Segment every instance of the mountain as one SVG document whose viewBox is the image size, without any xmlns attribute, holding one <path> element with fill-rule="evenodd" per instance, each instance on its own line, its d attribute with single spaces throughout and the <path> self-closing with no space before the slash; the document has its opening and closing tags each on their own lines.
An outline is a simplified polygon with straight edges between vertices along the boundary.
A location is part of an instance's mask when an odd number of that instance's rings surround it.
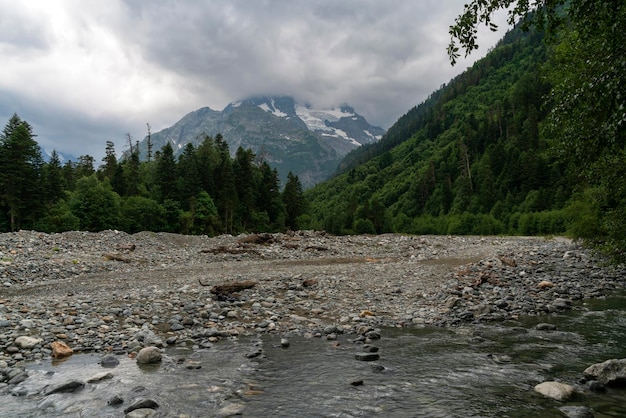
<svg viewBox="0 0 626 418">
<path fill-rule="evenodd" d="M 305 104 L 298 104 L 293 98 L 283 96 L 279 97 L 263 96 L 230 103 L 220 112 L 207 107 L 199 109 L 186 115 L 171 127 L 152 134 L 150 140 L 153 150 L 160 150 L 164 144 L 170 141 L 176 152 L 180 152 L 189 143 L 197 145 L 204 139 L 204 135 L 215 136 L 220 133 L 229 146 L 230 151 L 233 156 L 239 146 L 252 150 L 255 154 L 277 169 L 283 185 L 289 171 L 297 175 L 305 188 L 325 180 L 335 171 L 342 158 L 350 151 L 364 144 L 370 144 L 379 140 L 385 132 L 382 128 L 372 126 L 350 106 L 346 105 L 329 109 L 317 109 Z M 146 137 L 139 145 L 141 159 L 146 157 L 148 144 Z"/>
<path fill-rule="evenodd" d="M 421 234 L 557 234 L 565 231 L 572 219 L 567 209 L 576 184 L 565 164 L 547 151 L 549 145 L 539 134 L 541 124 L 550 110 L 543 100 L 551 89 L 542 75 L 548 57 L 542 34 L 536 30 L 526 33 L 514 28 L 490 53 L 401 117 L 380 140 L 351 151 L 341 163 L 337 172 L 331 180 L 319 184 L 306 192 L 311 214 L 311 228 L 324 229 L 333 234 L 397 232 Z"/>
</svg>

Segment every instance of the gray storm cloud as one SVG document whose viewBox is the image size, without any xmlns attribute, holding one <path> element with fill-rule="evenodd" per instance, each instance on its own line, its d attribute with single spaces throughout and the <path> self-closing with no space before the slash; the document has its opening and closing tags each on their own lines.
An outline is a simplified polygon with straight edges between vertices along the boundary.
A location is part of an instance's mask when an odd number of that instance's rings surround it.
<svg viewBox="0 0 626 418">
<path fill-rule="evenodd" d="M 392 2 L 359 0 L 329 1 L 274 0 L 260 1 L 227 1 L 113 0 L 103 2 L 96 0 L 34 0 L 18 3 L 0 0 L 0 59 L 4 63 L 0 78 L 0 123 L 5 123 L 14 112 L 32 123 L 42 147 L 77 154 L 103 155 L 105 140 L 112 140 L 122 148 L 126 131 L 138 139 L 144 136 L 146 121 L 156 130 L 170 126 L 185 114 L 203 106 L 221 109 L 231 101 L 259 94 L 282 94 L 320 106 L 349 103 L 371 123 L 387 128 L 403 114 L 482 55 L 480 51 L 455 67 L 450 67 L 445 50 L 448 40 L 448 27 L 462 10 L 464 2 L 456 0 L 399 0 Z M 505 34 L 485 32 L 480 39 L 484 51 Z"/>
</svg>

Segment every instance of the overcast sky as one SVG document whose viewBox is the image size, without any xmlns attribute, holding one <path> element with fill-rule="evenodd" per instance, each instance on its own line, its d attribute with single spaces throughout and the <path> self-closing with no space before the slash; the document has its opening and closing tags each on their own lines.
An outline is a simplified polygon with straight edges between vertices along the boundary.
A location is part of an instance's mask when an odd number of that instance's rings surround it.
<svg viewBox="0 0 626 418">
<path fill-rule="evenodd" d="M 146 135 L 146 123 L 150 123 L 153 133 L 168 127 L 190 112 L 206 105 L 219 111 L 232 101 L 259 94 L 288 95 L 318 107 L 349 103 L 371 123 L 387 129 L 401 116 L 486 53 L 505 33 L 504 16 L 499 19 L 503 24 L 498 32 L 481 31 L 479 51 L 452 68 L 447 58 L 448 28 L 462 11 L 465 0 L 236 0 L 208 1 L 184 0 L 0 0 L 0 130 L 14 112 L 33 125 L 37 140 L 44 149 L 79 155 L 90 154 L 100 163 L 107 139 L 113 141 L 119 155 L 126 147 L 126 132 L 139 141 Z"/>
</svg>

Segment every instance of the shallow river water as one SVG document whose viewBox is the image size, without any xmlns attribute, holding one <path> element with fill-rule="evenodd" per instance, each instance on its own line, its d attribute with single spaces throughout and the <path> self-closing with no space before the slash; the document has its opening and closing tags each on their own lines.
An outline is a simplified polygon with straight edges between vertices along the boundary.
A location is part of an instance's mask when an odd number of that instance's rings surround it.
<svg viewBox="0 0 626 418">
<path fill-rule="evenodd" d="M 626 389 L 610 389 L 604 394 L 594 394 L 578 383 L 587 365 L 608 359 L 626 357 L 626 297 L 614 297 L 588 302 L 583 309 L 560 315 L 526 318 L 515 324 L 485 325 L 463 328 L 383 329 L 381 340 L 373 342 L 379 349 L 380 359 L 372 362 L 359 361 L 354 358 L 361 346 L 340 335 L 337 341 L 315 338 L 289 337 L 290 346 L 282 349 L 278 335 L 222 342 L 206 350 L 168 349 L 166 359 L 157 367 L 139 368 L 134 361 L 120 356 L 121 364 L 113 369 L 101 368 L 98 355 L 75 355 L 58 365 L 47 361 L 28 365 L 31 377 L 13 390 L 14 396 L 0 395 L 0 417 L 124 417 L 123 410 L 138 399 L 149 398 L 158 402 L 157 417 L 203 417 L 239 415 L 249 417 L 562 417 L 559 407 L 581 405 L 592 407 L 596 418 L 626 416 Z M 533 391 L 535 385 L 546 380 L 556 380 L 575 385 L 582 393 L 574 400 L 563 403 L 545 398 Z M 41 395 L 44 386 L 73 379 L 85 381 L 96 373 L 112 372 L 112 378 L 88 384 L 76 393 Z M 540 322 L 556 323 L 558 331 L 538 331 L 533 327 Z M 116 395 L 125 400 L 120 406 L 106 405 Z"/>
</svg>

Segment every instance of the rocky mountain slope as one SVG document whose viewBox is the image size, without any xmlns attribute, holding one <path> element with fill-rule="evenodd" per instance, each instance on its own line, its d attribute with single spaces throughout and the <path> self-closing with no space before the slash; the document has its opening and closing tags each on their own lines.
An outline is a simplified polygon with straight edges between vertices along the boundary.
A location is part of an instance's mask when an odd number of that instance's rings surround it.
<svg viewBox="0 0 626 418">
<path fill-rule="evenodd" d="M 198 144 L 202 142 L 205 135 L 214 136 L 222 134 L 233 155 L 238 147 L 250 149 L 278 170 L 281 180 L 285 180 L 289 170 L 298 176 L 305 187 L 313 185 L 329 177 L 336 169 L 340 161 L 347 153 L 363 144 L 373 143 L 379 140 L 385 132 L 382 128 L 372 126 L 360 115 L 347 105 L 331 109 L 316 109 L 308 105 L 299 104 L 292 97 L 254 97 L 242 101 L 232 102 L 221 111 L 205 107 L 189 113 L 171 127 L 151 135 L 152 151 L 158 150 L 169 141 L 176 151 L 181 151 L 189 143 Z M 147 138 L 139 143 L 142 159 L 147 155 Z"/>
</svg>

